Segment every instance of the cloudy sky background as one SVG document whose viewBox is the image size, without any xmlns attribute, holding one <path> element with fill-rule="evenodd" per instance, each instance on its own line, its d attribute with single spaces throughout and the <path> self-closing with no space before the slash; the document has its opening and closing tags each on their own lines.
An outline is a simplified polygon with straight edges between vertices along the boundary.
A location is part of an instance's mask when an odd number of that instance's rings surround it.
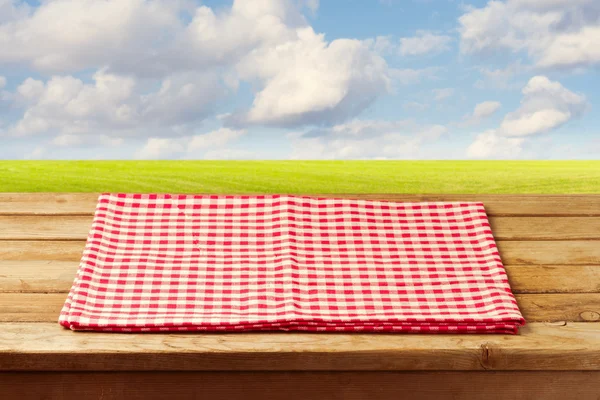
<svg viewBox="0 0 600 400">
<path fill-rule="evenodd" d="M 0 159 L 582 159 L 600 159 L 600 113 L 595 111 L 600 103 L 600 0 L 581 0 L 277 0 L 195 1 L 190 0 L 0 0 Z"/>
</svg>

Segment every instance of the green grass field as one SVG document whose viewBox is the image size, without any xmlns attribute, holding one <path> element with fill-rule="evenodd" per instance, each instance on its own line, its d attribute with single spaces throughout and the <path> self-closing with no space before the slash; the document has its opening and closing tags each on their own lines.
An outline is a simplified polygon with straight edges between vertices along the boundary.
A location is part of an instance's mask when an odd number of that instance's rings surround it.
<svg viewBox="0 0 600 400">
<path fill-rule="evenodd" d="M 0 192 L 146 192 L 193 193 L 424 193 L 600 193 L 600 161 L 0 161 Z"/>
</svg>

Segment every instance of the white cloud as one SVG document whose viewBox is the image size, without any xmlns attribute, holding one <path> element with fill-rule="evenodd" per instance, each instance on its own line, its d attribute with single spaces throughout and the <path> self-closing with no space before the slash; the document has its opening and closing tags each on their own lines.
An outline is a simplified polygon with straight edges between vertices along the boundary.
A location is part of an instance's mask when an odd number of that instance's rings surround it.
<svg viewBox="0 0 600 400">
<path fill-rule="evenodd" d="M 505 159 L 516 158 L 522 151 L 522 145 L 525 139 L 521 138 L 508 138 L 501 136 L 494 130 L 489 130 L 477 136 L 474 142 L 467 148 L 467 156 L 473 158 L 496 158 Z"/>
<path fill-rule="evenodd" d="M 0 24 L 4 23 L 8 23 L 13 21 L 18 20 L 26 16 L 30 11 L 30 6 L 25 3 L 18 3 L 13 0 L 0 0 Z"/>
<path fill-rule="evenodd" d="M 524 136 L 538 134 L 554 129 L 585 112 L 588 106 L 586 99 L 583 95 L 574 93 L 563 87 L 559 82 L 551 81 L 546 76 L 534 76 L 522 90 L 523 96 L 519 109 L 506 115 L 499 129 L 500 133 L 505 136 Z"/>
<path fill-rule="evenodd" d="M 581 29 L 580 31 L 572 33 L 566 33 L 553 37 L 552 41 L 541 55 L 538 61 L 538 65 L 542 67 L 570 67 L 584 65 L 596 65 L 600 63 L 600 23 L 599 26 L 588 26 Z"/>
<path fill-rule="evenodd" d="M 223 90 L 214 76 L 189 73 L 166 77 L 157 91 L 147 93 L 137 80 L 131 77 L 114 75 L 101 70 L 94 74 L 92 83 L 85 83 L 81 80 L 70 76 L 54 76 L 45 82 L 28 78 L 19 86 L 14 94 L 15 104 L 24 107 L 23 117 L 7 129 L 7 135 L 12 136 L 53 135 L 70 137 L 74 135 L 127 136 L 149 134 L 161 131 L 163 136 L 175 136 L 189 134 L 192 122 L 201 120 L 212 110 L 215 102 L 223 96 Z M 56 139 L 58 144 L 73 142 L 73 139 Z M 82 143 L 90 140 L 78 139 Z"/>
<path fill-rule="evenodd" d="M 293 149 L 291 159 L 346 159 L 417 158 L 422 145 L 434 142 L 448 130 L 442 125 L 434 125 L 422 126 L 410 120 L 387 121 L 369 120 L 353 120 L 327 129 L 318 129 L 302 133 L 297 133 L 288 136 L 291 140 Z"/>
<path fill-rule="evenodd" d="M 325 42 L 323 35 L 316 34 L 310 27 L 295 30 L 297 37 L 279 46 L 271 47 L 264 47 L 253 52 L 241 61 L 237 67 L 242 79 L 256 81 L 260 87 L 251 107 L 246 113 L 236 115 L 229 121 L 234 124 L 255 124 L 281 126 L 295 126 L 307 124 L 339 122 L 358 114 L 373 102 L 376 98 L 390 90 L 391 81 L 386 61 L 371 50 L 368 45 L 358 40 L 338 39 L 330 43 Z"/>
<path fill-rule="evenodd" d="M 36 8 L 27 8 L 27 12 L 14 13 L 14 17 L 3 23 L 0 19 L 0 63 L 19 63 L 47 73 L 68 73 L 105 66 L 113 73 L 160 78 L 181 71 L 200 70 L 220 66 L 230 66 L 256 47 L 280 44 L 292 37 L 297 27 L 306 26 L 306 21 L 293 0 L 235 0 L 231 7 L 216 12 L 205 6 L 197 6 L 189 0 L 45 0 Z M 303 5 L 314 10 L 318 5 L 318 1 L 306 0 Z"/>
<path fill-rule="evenodd" d="M 545 133 L 557 128 L 571 120 L 583 114 L 588 106 L 585 96 L 569 91 L 558 82 L 549 80 L 545 75 L 532 77 L 522 91 L 523 97 L 520 107 L 516 110 L 507 114 L 498 128 L 493 130 L 489 130 L 479 135 L 467 150 L 467 156 L 477 158 L 509 158 L 517 156 L 521 151 L 522 146 L 528 137 Z M 494 108 L 491 104 L 479 110 L 484 114 Z"/>
<path fill-rule="evenodd" d="M 25 12 L 13 13 L 13 17 L 0 25 L 0 62 L 24 63 L 42 71 L 61 72 L 97 67 L 101 65 L 113 65 L 118 68 L 130 69 L 136 63 L 139 67 L 147 66 L 149 60 L 158 61 L 153 55 L 155 48 L 164 40 L 163 33 L 181 29 L 178 14 L 182 11 L 183 1 L 151 0 L 108 0 L 104 1 L 90 0 L 54 0 L 44 1 L 36 8 L 27 8 Z"/>
<path fill-rule="evenodd" d="M 241 81 L 249 82 L 256 91 L 252 104 L 233 113 L 225 121 L 233 126 L 252 125 L 293 126 L 337 123 L 357 115 L 382 95 L 390 91 L 393 79 L 386 62 L 368 41 L 346 39 L 326 40 L 324 36 L 313 31 L 301 11 L 305 9 L 316 11 L 320 3 L 315 0 L 235 0 L 231 6 L 216 10 L 185 0 L 44 0 L 37 8 L 24 7 L 20 12 L 11 4 L 10 18 L 0 23 L 0 55 L 0 64 L 22 65 L 54 76 L 46 82 L 32 79 L 23 83 L 17 92 L 19 103 L 27 105 L 22 118 L 12 129 L 12 134 L 25 135 L 51 131 L 57 135 L 98 130 L 146 130 L 151 126 L 167 128 L 166 136 L 190 134 L 184 128 L 191 121 L 199 121 L 211 114 L 226 90 L 237 90 Z M 86 83 L 73 75 L 98 68 L 94 83 Z M 116 82 L 103 90 L 99 79 L 111 79 Z M 159 86 L 159 90 L 148 89 Z"/>
<path fill-rule="evenodd" d="M 538 67 L 555 68 L 577 68 L 600 64 L 600 2 L 596 0 L 507 0 L 503 1 L 490 1 L 484 8 L 471 8 L 460 19 L 461 49 L 462 53 L 491 53 L 499 49 L 506 49 L 513 52 L 525 51 Z"/>
<path fill-rule="evenodd" d="M 144 146 L 136 152 L 135 158 L 140 159 L 157 159 L 180 158 L 199 158 L 203 151 L 213 157 L 220 151 L 224 154 L 231 151 L 223 148 L 228 144 L 235 141 L 247 133 L 245 130 L 234 130 L 226 128 L 221 128 L 205 134 L 175 138 L 152 138 L 148 139 Z"/>
<path fill-rule="evenodd" d="M 192 137 L 187 146 L 188 151 L 192 152 L 217 147 L 221 147 L 232 141 L 236 140 L 245 134 L 246 130 L 234 130 L 227 128 L 221 128 L 206 134 L 199 135 Z"/>
<path fill-rule="evenodd" d="M 0 76 L 0 89 L 3 89 L 6 85 L 7 81 L 5 77 L 1 75 Z"/>
<path fill-rule="evenodd" d="M 215 106 L 226 94 L 225 88 L 221 85 L 219 77 L 215 72 L 187 72 L 166 77 L 162 82 L 159 90 L 145 95 L 141 95 L 139 101 L 140 115 L 146 122 L 150 122 L 164 126 L 166 125 L 185 124 L 189 122 L 198 121 L 203 119 L 214 111 Z"/>
<path fill-rule="evenodd" d="M 177 158 L 177 156 L 185 152 L 185 139 L 149 138 L 144 146 L 136 152 L 135 157 L 137 159 L 162 159 Z"/>
<path fill-rule="evenodd" d="M 434 95 L 434 99 L 437 101 L 441 101 L 452 96 L 454 94 L 455 90 L 456 89 L 450 88 L 444 88 L 440 89 L 434 89 L 433 91 Z"/>
<path fill-rule="evenodd" d="M 494 101 L 486 101 L 476 105 L 473 112 L 472 117 L 478 120 L 486 118 L 490 116 L 494 113 L 501 107 L 501 103 Z"/>
<path fill-rule="evenodd" d="M 463 118 L 465 122 L 463 123 L 466 125 L 471 125 L 476 124 L 489 117 L 495 113 L 501 106 L 501 103 L 496 101 L 485 101 L 476 105 L 472 113 L 467 115 Z"/>
<path fill-rule="evenodd" d="M 449 36 L 445 35 L 438 35 L 428 31 L 417 31 L 417 36 L 400 38 L 400 45 L 399 50 L 401 55 L 407 56 L 439 53 L 450 49 L 450 43 L 453 39 Z"/>
</svg>

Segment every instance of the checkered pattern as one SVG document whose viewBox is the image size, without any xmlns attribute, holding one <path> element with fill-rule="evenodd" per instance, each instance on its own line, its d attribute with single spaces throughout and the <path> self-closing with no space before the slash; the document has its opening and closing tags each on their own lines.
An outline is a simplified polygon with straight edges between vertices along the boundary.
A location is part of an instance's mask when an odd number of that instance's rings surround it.
<svg viewBox="0 0 600 400">
<path fill-rule="evenodd" d="M 483 205 L 479 203 L 409 203 L 271 195 L 265 196 L 212 196 L 125 194 L 101 194 L 76 279 L 60 315 L 59 324 L 72 329 L 129 332 L 154 331 L 237 331 L 260 330 L 462 333 L 514 333 L 525 322 L 510 289 Z"/>
</svg>

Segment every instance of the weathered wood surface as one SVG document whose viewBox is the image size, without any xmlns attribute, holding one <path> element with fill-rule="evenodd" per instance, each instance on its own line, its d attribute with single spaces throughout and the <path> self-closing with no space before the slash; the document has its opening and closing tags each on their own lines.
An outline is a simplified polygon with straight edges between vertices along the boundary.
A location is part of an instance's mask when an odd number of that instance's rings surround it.
<svg viewBox="0 0 600 400">
<path fill-rule="evenodd" d="M 504 195 L 316 195 L 399 201 L 483 201 L 514 292 L 528 323 L 517 336 L 495 335 L 473 335 L 291 334 L 287 333 L 233 334 L 113 334 L 69 332 L 55 322 L 72 282 L 85 244 L 98 194 L 0 194 L 0 371 L 43 371 L 231 371 L 207 380 L 206 393 L 227 393 L 234 398 L 241 389 L 229 391 L 217 380 L 253 383 L 281 379 L 276 375 L 248 375 L 238 381 L 231 374 L 243 375 L 242 371 L 323 371 L 311 379 L 324 385 L 313 386 L 315 393 L 331 393 L 341 385 L 337 375 L 327 371 L 379 371 L 368 379 L 365 372 L 356 373 L 351 379 L 357 385 L 340 398 L 373 398 L 374 388 L 381 388 L 382 398 L 397 398 L 394 389 L 400 385 L 407 388 L 423 386 L 423 393 L 435 397 L 435 382 L 446 382 L 461 395 L 477 397 L 475 392 L 469 392 L 468 385 L 478 379 L 492 389 L 486 398 L 501 390 L 525 398 L 585 398 L 598 392 L 597 381 L 577 372 L 544 373 L 525 379 L 522 372 L 496 376 L 498 380 L 487 380 L 486 375 L 455 375 L 455 383 L 434 373 L 407 378 L 399 373 L 372 386 L 368 383 L 391 376 L 381 371 L 434 370 L 463 371 L 500 370 L 510 371 L 527 370 L 595 370 L 596 377 L 600 368 L 600 195 L 554 196 Z M 39 385 L 30 387 L 33 398 L 41 389 L 62 396 L 66 384 L 78 379 L 82 393 L 95 397 L 99 386 L 120 390 L 126 381 L 123 375 L 93 375 L 82 377 L 66 374 L 54 375 L 63 380 L 35 378 Z M 0 375 L 0 393 L 28 379 L 26 374 Z M 504 387 L 520 380 L 524 385 L 555 386 L 556 390 L 526 392 L 523 388 L 510 392 Z M 148 379 L 148 397 L 162 384 L 144 375 L 132 374 L 131 381 Z M 290 387 L 307 388 L 303 375 L 292 375 Z M 107 399 L 111 393 L 101 392 Z"/>
<path fill-rule="evenodd" d="M 69 331 L 53 323 L 13 323 L 0 323 L 0 370 L 104 371 L 119 370 L 157 371 L 174 370 L 205 371 L 350 370 L 360 371 L 411 370 L 600 370 L 600 323 L 569 323 L 555 324 L 533 323 L 523 327 L 519 335 L 324 334 L 252 333 L 210 334 L 114 334 Z"/>
<path fill-rule="evenodd" d="M 483 202 L 489 215 L 496 216 L 501 215 L 570 216 L 600 216 L 600 195 L 496 195 L 474 194 L 415 195 L 397 194 L 307 194 L 307 196 L 348 198 L 393 201 L 479 201 Z M 0 193 L 0 215 L 91 215 L 95 208 L 99 193 Z"/>
<path fill-rule="evenodd" d="M 318 400 L 342 399 L 347 400 L 394 400 L 406 398 L 413 400 L 473 400 L 477 399 L 496 400 L 562 400 L 566 399 L 597 400 L 600 389 L 600 371 L 538 372 L 364 372 L 248 372 L 237 373 L 215 372 L 153 372 L 87 373 L 83 372 L 57 373 L 12 373 L 8 375 L 0 375 L 0 393 L 4 393 L 7 399 L 37 400 L 43 398 L 70 400 L 89 399 L 107 400 L 124 398 L 145 400 L 162 399 L 259 400 L 288 400 L 292 398 Z"/>
</svg>

